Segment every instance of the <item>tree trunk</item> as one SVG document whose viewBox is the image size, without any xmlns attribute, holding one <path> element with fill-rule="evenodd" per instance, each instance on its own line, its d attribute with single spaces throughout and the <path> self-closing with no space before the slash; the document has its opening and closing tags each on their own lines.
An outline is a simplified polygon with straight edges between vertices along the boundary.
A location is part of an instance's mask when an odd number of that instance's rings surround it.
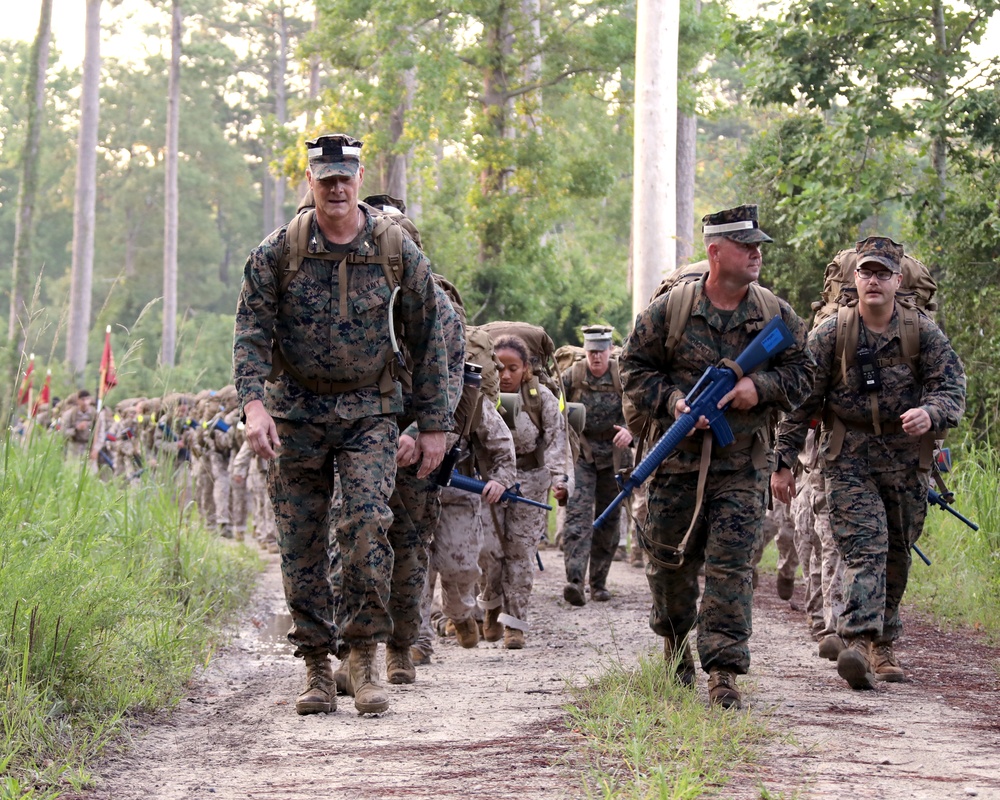
<svg viewBox="0 0 1000 800">
<path fill-rule="evenodd" d="M 22 173 L 18 194 L 15 224 L 8 339 L 12 344 L 28 327 L 30 315 L 26 299 L 31 295 L 30 267 L 33 232 L 33 216 L 37 192 L 40 137 L 45 98 L 46 76 L 50 53 L 52 0 L 42 0 L 38 32 L 31 49 L 27 112 L 27 137 L 21 156 Z M 22 346 L 13 348 L 13 353 L 20 353 Z"/>
<path fill-rule="evenodd" d="M 175 364 L 177 300 L 177 272 L 179 207 L 178 186 L 180 91 L 180 67 L 182 44 L 182 16 L 181 0 L 173 0 L 171 30 L 171 56 L 168 87 L 167 130 L 165 154 L 164 231 L 163 304 L 163 317 L 161 351 L 161 365 L 171 367 Z"/>
<path fill-rule="evenodd" d="M 386 183 L 386 192 L 390 195 L 399 199 L 407 206 L 408 197 L 408 174 L 409 152 L 397 152 L 396 148 L 404 135 L 406 116 L 412 106 L 412 102 L 416 79 L 415 70 L 411 68 L 406 70 L 403 74 L 404 97 L 391 116 L 390 127 L 391 144 L 388 171 Z"/>
<path fill-rule="evenodd" d="M 947 138 L 945 130 L 946 121 L 940 117 L 933 132 L 932 145 L 932 164 L 937 180 L 937 207 L 934 211 L 934 219 L 931 240 L 940 241 L 940 233 L 944 226 L 945 218 L 947 175 Z M 944 56 L 948 47 L 946 27 L 942 0 L 935 0 L 933 7 L 933 20 L 936 48 L 939 55 Z M 949 91 L 948 78 L 944 73 L 933 75 L 932 93 L 935 103 L 942 108 L 946 108 Z M 945 280 L 939 260 L 934 257 L 929 265 L 930 272 L 939 285 Z"/>
<path fill-rule="evenodd" d="M 87 360 L 87 344 L 90 320 L 94 250 L 97 148 L 99 112 L 100 56 L 100 24 L 101 0 L 86 0 L 85 47 L 80 105 L 81 115 L 78 139 L 78 159 L 76 175 L 69 320 L 68 324 L 66 354 L 67 366 L 77 386 L 82 386 L 83 375 Z"/>
<path fill-rule="evenodd" d="M 278 51 L 276 64 L 274 84 L 275 100 L 275 113 L 277 125 L 283 129 L 287 121 L 287 81 L 289 38 L 288 24 L 283 3 L 275 15 L 275 33 Z M 285 211 L 286 179 L 280 172 L 275 178 L 275 188 L 273 202 L 273 230 L 285 222 Z"/>
<path fill-rule="evenodd" d="M 678 111 L 676 177 L 677 183 L 676 264 L 681 265 L 689 262 L 694 250 L 695 225 L 694 221 L 695 209 L 697 116 L 693 115 L 686 115 Z"/>
<path fill-rule="evenodd" d="M 677 185 L 676 180 L 677 146 L 677 76 L 679 3 L 663 3 L 656 0 L 638 0 L 637 18 L 634 164 L 633 189 L 633 316 L 643 310 L 660 280 L 676 266 Z"/>
</svg>

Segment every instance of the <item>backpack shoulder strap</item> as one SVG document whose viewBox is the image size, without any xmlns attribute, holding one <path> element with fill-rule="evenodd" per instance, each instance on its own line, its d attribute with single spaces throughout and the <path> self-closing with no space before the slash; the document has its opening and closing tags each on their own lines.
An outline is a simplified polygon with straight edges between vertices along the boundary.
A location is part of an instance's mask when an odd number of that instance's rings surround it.
<svg viewBox="0 0 1000 800">
<path fill-rule="evenodd" d="M 617 358 L 612 358 L 609 365 L 609 369 L 611 372 L 614 389 L 616 393 L 620 398 L 623 394 L 623 388 Z"/>
<path fill-rule="evenodd" d="M 279 296 L 284 295 L 300 267 L 303 259 L 308 251 L 308 244 L 316 209 L 309 207 L 294 216 L 286 228 L 285 246 L 278 264 L 278 280 Z"/>
<path fill-rule="evenodd" d="M 699 279 L 681 281 L 674 285 L 669 292 L 666 303 L 667 335 L 664 346 L 667 361 L 671 360 L 676 347 L 681 340 L 692 311 L 699 281 Z"/>
<path fill-rule="evenodd" d="M 582 394 L 583 385 L 585 381 L 586 362 L 585 358 L 573 363 L 569 370 L 570 382 L 569 396 L 566 398 L 568 402 L 580 402 L 580 398 Z"/>
<path fill-rule="evenodd" d="M 777 296 L 770 290 L 756 283 L 750 284 L 750 290 L 759 306 L 763 308 L 764 320 L 758 325 L 762 329 L 773 317 L 780 316 L 781 311 Z"/>
<path fill-rule="evenodd" d="M 847 369 L 853 361 L 854 355 L 857 351 L 857 347 L 859 332 L 859 311 L 857 305 L 840 305 L 837 311 L 837 322 L 835 338 L 834 371 L 836 372 L 839 364 L 840 382 L 847 384 Z"/>
<path fill-rule="evenodd" d="M 351 264 L 380 264 L 391 292 L 402 284 L 403 270 L 403 244 L 404 232 L 402 226 L 389 215 L 380 212 L 368 206 L 363 206 L 372 217 L 374 223 L 372 233 L 377 252 L 375 255 L 362 255 L 355 253 L 348 254 L 347 262 Z"/>
</svg>

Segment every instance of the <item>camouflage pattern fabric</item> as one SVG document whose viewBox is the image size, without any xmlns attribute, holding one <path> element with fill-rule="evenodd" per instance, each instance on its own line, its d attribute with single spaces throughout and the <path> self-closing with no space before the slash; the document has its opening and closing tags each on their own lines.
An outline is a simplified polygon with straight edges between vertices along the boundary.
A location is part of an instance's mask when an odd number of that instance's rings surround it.
<svg viewBox="0 0 1000 800">
<path fill-rule="evenodd" d="M 67 442 L 67 448 L 70 455 L 79 458 L 89 457 L 89 453 L 91 438 L 96 419 L 96 410 L 92 408 L 85 410 L 81 409 L 75 405 L 70 405 L 62 414 L 60 420 L 60 429 Z M 82 426 L 87 425 L 83 430 L 78 430 L 78 425 Z"/>
<path fill-rule="evenodd" d="M 795 546 L 795 528 L 788 505 L 775 501 L 770 508 L 765 510 L 762 543 L 754 558 L 753 563 L 755 567 L 759 564 L 767 544 L 774 540 L 778 551 L 777 570 L 778 577 L 794 579 L 799 562 Z"/>
<path fill-rule="evenodd" d="M 444 615 L 455 622 L 474 618 L 476 610 L 476 587 L 482 574 L 478 561 L 483 542 L 483 521 L 480 515 L 482 503 L 480 496 L 446 487 L 442 492 L 441 515 L 434 536 L 431 551 L 431 564 L 441 583 L 441 609 Z"/>
<path fill-rule="evenodd" d="M 752 339 L 745 327 L 748 321 L 764 319 L 764 311 L 749 294 L 726 322 L 704 294 L 702 278 L 684 334 L 674 353 L 671 364 L 665 364 L 666 309 L 670 291 L 658 297 L 637 317 L 635 326 L 625 342 L 619 361 L 625 394 L 641 412 L 651 415 L 666 428 L 673 423 L 676 402 L 686 396 L 708 366 L 715 365 L 723 358 L 736 359 Z M 814 364 L 806 346 L 806 327 L 787 303 L 779 298 L 782 318 L 797 342 L 775 358 L 772 363 L 751 375 L 760 401 L 753 409 L 727 411 L 726 418 L 737 440 L 745 439 L 763 430 L 777 411 L 789 411 L 807 397 L 812 387 Z M 698 471 L 702 433 L 697 431 L 689 440 L 695 453 L 677 449 L 660 467 L 657 474 Z M 712 470 L 739 470 L 750 462 L 750 450 L 735 449 L 730 452 L 713 455 Z"/>
<path fill-rule="evenodd" d="M 618 448 L 618 461 L 616 465 L 614 441 L 615 425 L 625 426 L 620 393 L 616 391 L 612 370 L 618 367 L 612 363 L 606 373 L 597 379 L 585 366 L 576 366 L 563 377 L 564 391 L 571 402 L 581 402 L 586 408 L 586 421 L 582 437 L 587 441 L 592 459 L 589 464 L 583 453 L 575 466 L 575 491 L 567 502 L 563 533 L 563 550 L 567 581 L 582 584 L 589 568 L 591 587 L 604 589 L 614 555 L 618 546 L 622 507 L 596 532 L 591 526 L 597 514 L 609 505 L 619 491 L 615 478 L 616 470 L 631 467 L 631 450 Z M 574 381 L 574 372 L 583 379 Z"/>
<path fill-rule="evenodd" d="M 698 620 L 698 649 L 703 670 L 722 666 L 742 675 L 749 666 L 748 642 L 751 630 L 752 562 L 760 543 L 765 503 L 765 490 L 770 469 L 754 469 L 749 445 L 712 454 L 700 517 L 679 571 L 666 570 L 650 563 L 646 572 L 652 595 L 651 626 L 658 635 L 684 636 Z M 707 367 L 724 358 L 735 359 L 752 340 L 747 321 L 765 319 L 753 293 L 749 293 L 726 320 L 704 295 L 704 278 L 696 291 L 690 320 L 668 363 L 665 350 L 668 292 L 653 301 L 637 318 L 619 359 L 624 391 L 636 408 L 658 420 L 664 429 L 673 423 L 675 403 L 689 392 Z M 812 387 L 814 364 L 806 345 L 806 327 L 786 302 L 778 300 L 782 317 L 795 343 L 751 376 L 760 401 L 751 410 L 728 410 L 725 416 L 739 443 L 764 434 L 778 411 L 789 411 L 805 399 Z M 690 439 L 694 452 L 679 449 L 668 457 L 650 480 L 646 537 L 655 544 L 679 545 L 694 514 L 702 432 L 696 432 Z M 697 614 L 699 589 L 696 574 L 703 563 L 706 577 L 700 618 Z"/>
<path fill-rule="evenodd" d="M 518 620 L 523 630 L 528 630 L 527 613 L 533 583 L 537 545 L 547 528 L 547 511 L 520 503 L 511 503 L 507 508 L 485 504 L 481 511 L 484 529 L 484 542 L 479 561 L 484 576 L 480 604 L 483 609 L 501 605 L 503 612 Z M 540 385 L 543 431 L 539 431 L 525 411 L 519 412 L 512 433 L 516 456 L 528 455 L 535 452 L 539 438 L 545 443 L 544 458 L 545 466 L 537 469 L 517 470 L 517 479 L 523 496 L 544 503 L 554 479 L 566 473 L 566 442 L 565 419 L 559 410 L 559 402 L 547 388 Z"/>
<path fill-rule="evenodd" d="M 389 532 L 389 542 L 393 552 L 393 563 L 389 609 L 393 624 L 393 632 L 389 640 L 396 648 L 407 648 L 417 641 L 420 622 L 420 602 L 428 566 L 430 544 L 441 513 L 440 487 L 430 480 L 416 478 L 417 467 L 398 467 L 395 490 L 389 503 L 394 517 Z"/>
<path fill-rule="evenodd" d="M 268 479 L 278 533 L 285 598 L 294 624 L 287 637 L 296 647 L 296 655 L 337 651 L 337 639 L 349 644 L 388 641 L 393 629 L 388 604 L 394 556 L 387 536 L 393 515 L 389 506 L 396 470 L 397 427 L 393 418 L 379 415 L 341 425 L 328 425 L 280 419 L 275 420 L 282 445 L 280 456 L 269 464 Z M 339 614 L 331 576 L 331 503 L 336 469 L 343 488 L 343 500 L 335 531 L 342 572 Z M 344 620 L 339 632 L 334 619 Z"/>
<path fill-rule="evenodd" d="M 809 421 L 825 407 L 828 421 L 831 414 L 843 420 L 847 428 L 839 454 L 831 455 L 831 432 L 825 420 L 820 435 L 819 453 L 826 485 L 833 536 L 845 562 L 845 610 L 838 624 L 839 635 L 850 638 L 869 633 L 878 641 L 892 641 L 900 632 L 898 606 L 906 586 L 911 560 L 909 546 L 920 537 L 926 512 L 926 473 L 920 470 L 920 439 L 891 429 L 878 436 L 872 430 L 871 398 L 860 390 L 859 366 L 849 367 L 845 383 L 834 364 L 837 331 L 835 318 L 828 319 L 811 332 L 808 342 L 818 364 L 815 383 L 807 402 L 779 425 L 778 452 L 784 463 L 791 463 L 804 443 Z M 905 410 L 920 407 L 928 411 L 935 432 L 956 426 L 964 412 L 966 379 L 963 366 L 942 331 L 924 314 L 918 316 L 920 349 L 917 375 L 902 360 L 900 322 L 897 310 L 884 334 L 867 333 L 868 343 L 880 365 L 881 386 L 876 395 L 882 421 L 896 421 Z"/>
<path fill-rule="evenodd" d="M 407 648 L 416 642 L 419 634 L 421 601 L 429 560 L 429 549 L 440 514 L 440 487 L 432 480 L 416 478 L 418 469 L 414 466 L 398 468 L 395 489 L 389 503 L 394 516 L 388 537 L 394 553 L 390 608 L 394 629 L 390 642 L 397 648 Z M 444 290 L 435 283 L 433 287 L 445 345 L 448 371 L 448 394 L 449 410 L 453 413 L 461 396 L 464 379 L 465 345 L 464 327 L 460 317 Z M 412 394 L 404 391 L 404 406 L 407 414 L 399 424 L 408 423 L 413 404 Z"/>
<path fill-rule="evenodd" d="M 481 496 L 445 487 L 441 496 L 442 507 L 440 519 L 431 544 L 431 566 L 440 575 L 443 614 L 456 622 L 476 617 L 475 588 L 482 574 L 479 564 L 479 555 L 484 542 Z M 507 487 L 513 485 L 516 479 L 515 456 L 511 432 L 497 410 L 488 402 L 484 400 L 481 420 L 471 439 L 473 452 L 486 480 L 493 480 Z"/>
<path fill-rule="evenodd" d="M 592 588 L 605 589 L 608 574 L 619 543 L 622 508 L 597 530 L 591 526 L 597 514 L 604 510 L 617 495 L 619 491 L 613 466 L 599 469 L 580 458 L 575 467 L 575 493 L 568 499 L 563 530 L 563 552 L 567 582 L 583 584 L 589 568 L 589 581 Z"/>
<path fill-rule="evenodd" d="M 389 321 L 390 288 L 379 264 L 353 264 L 342 270 L 336 262 L 307 257 L 283 294 L 276 272 L 285 246 L 285 226 L 267 238 L 247 259 L 234 332 L 234 377 L 241 407 L 258 398 L 275 419 L 283 448 L 267 474 L 277 526 L 286 599 L 294 622 L 289 637 L 299 655 L 337 650 L 337 645 L 388 641 L 394 627 L 389 609 L 393 556 L 388 536 L 392 518 L 389 502 L 394 486 L 398 430 L 394 416 L 383 414 L 382 396 L 375 383 L 391 352 Z M 453 423 L 448 401 L 447 356 L 428 261 L 412 242 L 404 239 L 400 290 L 394 313 L 412 369 L 413 413 L 421 431 L 448 431 Z M 264 386 L 272 362 L 272 335 L 286 359 L 304 379 L 363 384 L 360 388 L 335 394 L 317 394 L 298 384 L 286 373 Z M 339 471 L 343 497 L 336 532 L 342 565 L 342 612 L 337 616 L 330 572 L 329 532 L 335 470 Z M 365 210 L 364 228 L 347 248 L 361 255 L 376 255 L 372 216 Z M 307 252 L 332 251 L 314 221 Z M 402 388 L 398 382 L 388 404 L 392 415 L 403 412 Z"/>
<path fill-rule="evenodd" d="M 284 247 L 286 227 L 281 227 L 251 253 L 244 268 L 243 286 L 238 303 L 234 340 L 234 374 L 241 407 L 256 399 L 262 400 L 272 416 L 284 419 L 339 424 L 382 414 L 381 396 L 375 382 L 391 351 L 388 321 L 390 290 L 379 264 L 352 264 L 347 276 L 347 287 L 340 287 L 337 263 L 306 257 L 282 297 L 275 273 Z M 413 366 L 413 413 L 422 431 L 447 431 L 452 427 L 447 388 L 447 357 L 428 260 L 411 241 L 404 239 L 401 289 L 395 316 L 401 327 L 403 343 Z M 316 394 L 297 384 L 287 373 L 265 386 L 272 359 L 272 335 L 279 341 L 285 357 L 305 379 L 352 383 L 371 377 L 372 385 L 333 395 Z M 364 230 L 350 247 L 360 255 L 375 255 L 372 217 L 366 210 Z M 329 250 L 315 222 L 308 250 L 313 253 Z M 402 391 L 398 384 L 389 411 L 403 413 Z"/>
<path fill-rule="evenodd" d="M 761 542 L 766 486 L 769 475 L 748 465 L 741 470 L 725 472 L 710 470 L 698 523 L 689 540 L 683 565 L 677 570 L 664 569 L 651 562 L 645 568 L 652 595 L 650 626 L 657 635 L 683 637 L 698 623 L 697 644 L 701 667 L 707 672 L 713 667 L 724 667 L 740 674 L 746 674 L 750 663 L 748 642 L 752 631 L 751 617 L 753 558 Z M 657 545 L 679 546 L 695 511 L 697 473 L 666 474 L 654 480 L 648 489 L 648 522 L 646 534 Z M 699 572 L 704 566 L 704 589 L 699 610 Z"/>
</svg>

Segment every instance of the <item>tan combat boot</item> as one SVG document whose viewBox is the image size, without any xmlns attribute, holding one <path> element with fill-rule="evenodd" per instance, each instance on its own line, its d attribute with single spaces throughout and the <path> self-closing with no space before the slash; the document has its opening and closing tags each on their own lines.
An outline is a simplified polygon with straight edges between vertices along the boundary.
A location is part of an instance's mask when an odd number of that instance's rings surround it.
<svg viewBox="0 0 1000 800">
<path fill-rule="evenodd" d="M 695 683 L 695 667 L 692 653 L 687 638 L 684 637 L 679 647 L 676 639 L 672 636 L 665 636 L 663 645 L 665 662 L 668 675 L 674 677 L 683 687 L 692 687 Z"/>
<path fill-rule="evenodd" d="M 483 637 L 486 642 L 495 642 L 503 638 L 504 632 L 504 626 L 498 622 L 498 618 L 501 611 L 500 607 L 485 610 L 484 614 L 483 629 Z"/>
<path fill-rule="evenodd" d="M 411 662 L 416 666 L 424 666 L 431 663 L 431 654 L 416 646 L 412 646 L 410 649 Z"/>
<path fill-rule="evenodd" d="M 525 634 L 522 630 L 510 627 L 506 627 L 504 633 L 504 647 L 509 650 L 523 649 L 525 645 Z"/>
<path fill-rule="evenodd" d="M 728 709 L 741 709 L 741 695 L 736 685 L 736 675 L 731 670 L 715 667 L 710 670 L 708 682 L 708 686 L 710 703 Z"/>
<path fill-rule="evenodd" d="M 409 647 L 398 648 L 390 644 L 386 644 L 386 653 L 387 681 L 392 684 L 412 684 L 416 677 L 416 669 L 412 660 Z"/>
<path fill-rule="evenodd" d="M 905 675 L 893 651 L 893 646 L 891 642 L 872 644 L 871 657 L 875 680 L 890 682 L 901 682 L 905 681 Z"/>
<path fill-rule="evenodd" d="M 845 649 L 845 643 L 838 634 L 828 634 L 820 640 L 818 648 L 818 656 L 830 661 L 837 661 L 839 654 Z"/>
<path fill-rule="evenodd" d="M 864 635 L 847 640 L 846 647 L 837 658 L 837 666 L 838 674 L 855 690 L 874 690 L 874 677 L 871 661 L 871 641 L 870 636 Z"/>
<path fill-rule="evenodd" d="M 361 714 L 371 714 L 385 712 L 390 704 L 387 692 L 378 682 L 378 670 L 376 661 L 377 643 L 371 642 L 364 644 L 353 644 L 348 661 L 348 693 L 354 696 L 356 709 Z"/>
<path fill-rule="evenodd" d="M 332 669 L 328 653 L 306 655 L 304 659 L 307 670 L 307 687 L 298 697 L 295 705 L 297 713 L 301 715 L 320 713 L 328 713 L 336 710 L 336 694 Z"/>
<path fill-rule="evenodd" d="M 479 641 L 479 628 L 475 619 L 469 618 L 470 619 L 461 620 L 454 622 L 457 641 L 464 648 L 473 648 L 477 646 Z"/>
</svg>

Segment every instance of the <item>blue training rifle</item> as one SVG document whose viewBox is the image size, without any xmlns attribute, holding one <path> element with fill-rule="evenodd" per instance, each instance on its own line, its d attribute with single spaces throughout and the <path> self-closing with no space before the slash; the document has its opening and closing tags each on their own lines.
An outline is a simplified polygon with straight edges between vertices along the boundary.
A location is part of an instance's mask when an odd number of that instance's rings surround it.
<svg viewBox="0 0 1000 800">
<path fill-rule="evenodd" d="M 719 409 L 720 400 L 733 389 L 740 377 L 730 366 L 709 366 L 685 398 L 689 411 L 680 415 L 633 471 L 625 481 L 620 474 L 617 478 L 621 491 L 617 496 L 593 523 L 594 530 L 604 524 L 622 502 L 647 480 L 658 467 L 695 427 L 700 417 L 704 416 L 709 421 L 716 444 L 722 448 L 734 442 L 734 436 L 724 414 L 729 404 Z M 794 338 L 779 315 L 769 321 L 734 362 L 742 375 L 746 375 L 769 359 L 786 349 L 794 342 Z"/>
</svg>

